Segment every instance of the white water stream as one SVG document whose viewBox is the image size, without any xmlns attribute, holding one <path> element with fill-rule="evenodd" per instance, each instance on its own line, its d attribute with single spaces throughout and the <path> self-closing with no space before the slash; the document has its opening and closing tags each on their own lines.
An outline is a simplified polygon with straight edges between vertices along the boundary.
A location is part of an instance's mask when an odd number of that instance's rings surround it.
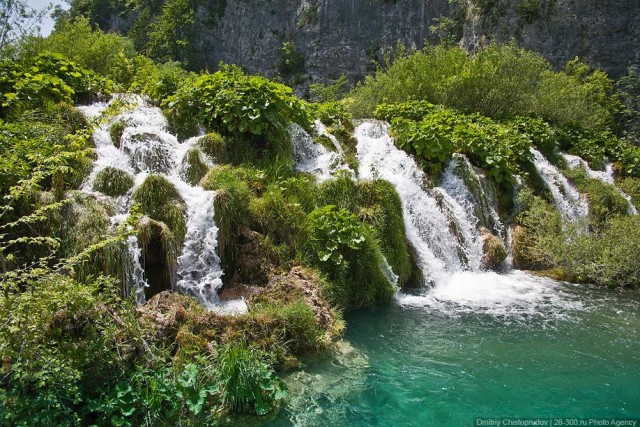
<svg viewBox="0 0 640 427">
<path fill-rule="evenodd" d="M 150 105 L 138 95 L 125 98 L 132 106 L 100 127 L 94 134 L 97 156 L 93 171 L 81 189 L 86 192 L 92 192 L 93 183 L 98 172 L 108 167 L 112 167 L 125 171 L 134 177 L 135 187 L 116 201 L 118 222 L 125 218 L 132 203 L 132 195 L 136 188 L 141 185 L 150 173 L 161 174 L 174 185 L 186 205 L 186 236 L 178 258 L 175 285 L 179 289 L 196 297 L 207 307 L 212 308 L 219 306 L 217 291 L 222 285 L 222 271 L 216 250 L 218 229 L 214 221 L 214 193 L 189 184 L 181 178 L 182 161 L 187 151 L 197 143 L 199 138 L 193 138 L 181 143 L 168 130 L 168 124 L 160 109 Z M 144 302 L 144 288 L 147 284 L 142 265 L 142 252 L 135 237 L 127 240 L 132 263 L 131 271 L 128 275 L 134 283 L 136 299 L 139 303 Z M 126 124 L 119 148 L 115 146 L 109 134 L 110 125 L 121 119 Z M 98 117 L 108 107 L 108 103 L 98 103 L 80 108 L 88 118 Z"/>
</svg>

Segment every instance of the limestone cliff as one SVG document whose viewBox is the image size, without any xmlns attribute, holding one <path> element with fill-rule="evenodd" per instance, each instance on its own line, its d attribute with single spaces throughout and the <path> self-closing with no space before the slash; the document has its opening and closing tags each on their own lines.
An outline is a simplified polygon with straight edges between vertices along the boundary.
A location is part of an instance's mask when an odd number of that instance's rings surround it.
<svg viewBox="0 0 640 427">
<path fill-rule="evenodd" d="M 640 63 L 640 0 L 296 0 L 191 0 L 196 10 L 192 46 L 195 52 L 193 67 L 214 69 L 219 61 L 239 64 L 251 72 L 257 72 L 272 76 L 278 72 L 288 54 L 297 57 L 297 68 L 288 72 L 297 74 L 300 81 L 328 81 L 345 73 L 352 81 L 360 78 L 372 69 L 373 62 L 381 59 L 387 49 L 400 41 L 406 45 L 420 48 L 426 43 L 437 43 L 443 35 L 471 49 L 494 40 L 503 42 L 512 40 L 520 46 L 540 52 L 557 66 L 576 56 L 588 59 L 591 64 L 601 67 L 615 77 L 624 73 L 629 65 Z M 137 12 L 122 10 L 102 19 L 102 25 L 126 33 L 134 26 Z M 288 42 L 289 52 L 285 54 L 281 48 Z"/>
</svg>

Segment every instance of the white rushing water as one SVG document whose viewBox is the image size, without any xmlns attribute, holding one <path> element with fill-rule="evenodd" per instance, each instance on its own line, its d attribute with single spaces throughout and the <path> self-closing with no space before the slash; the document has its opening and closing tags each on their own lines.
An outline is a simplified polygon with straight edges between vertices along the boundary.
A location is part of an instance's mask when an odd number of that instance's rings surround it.
<svg viewBox="0 0 640 427">
<path fill-rule="evenodd" d="M 473 168 L 463 172 L 469 165 L 464 157 L 456 156 L 446 167 L 438 187 L 431 189 L 426 188 L 427 178 L 412 157 L 397 148 L 388 133 L 388 124 L 368 121 L 357 126 L 359 174 L 362 179 L 382 178 L 390 181 L 395 187 L 402 201 L 407 237 L 416 250 L 419 260 L 419 266 L 432 285 L 422 289 L 419 295 L 409 295 L 399 291 L 396 296 L 397 302 L 404 306 L 430 309 L 453 315 L 461 313 L 473 313 L 506 316 L 538 313 L 544 307 L 568 303 L 562 293 L 560 284 L 549 279 L 534 277 L 523 272 L 515 271 L 505 274 L 481 271 L 482 243 L 479 237 L 479 221 L 475 213 L 478 209 L 476 197 L 463 178 L 464 173 L 473 173 Z M 492 198 L 478 176 L 470 178 L 477 181 L 476 193 L 484 191 L 486 216 L 493 221 L 498 229 L 503 229 Z"/>
<path fill-rule="evenodd" d="M 573 169 L 581 169 L 586 173 L 589 178 L 598 180 L 607 184 L 614 186 L 621 196 L 627 200 L 628 206 L 628 215 L 637 215 L 638 211 L 631 201 L 631 197 L 618 188 L 615 183 L 613 165 L 610 163 L 606 163 L 604 171 L 597 171 L 590 168 L 589 164 L 585 160 L 578 156 L 567 154 L 563 154 L 563 157 L 566 161 L 568 166 Z"/>
<path fill-rule="evenodd" d="M 547 186 L 554 200 L 556 206 L 565 220 L 574 221 L 587 217 L 589 210 L 588 202 L 585 196 L 580 194 L 561 172 L 544 157 L 538 150 L 531 148 L 531 152 L 534 157 L 534 164 L 539 174 Z"/>
<path fill-rule="evenodd" d="M 427 177 L 411 157 L 403 151 L 397 148 L 388 133 L 388 125 L 380 122 L 367 121 L 359 125 L 356 130 L 359 170 L 359 178 L 364 179 L 382 178 L 392 183 L 396 189 L 402 201 L 404 219 L 407 237 L 417 252 L 420 267 L 426 277 L 435 284 L 445 281 L 452 273 L 469 269 L 473 271 L 479 271 L 482 255 L 481 244 L 476 226 L 477 222 L 470 211 L 456 201 L 448 192 L 446 187 L 456 185 L 452 176 L 449 181 L 443 181 L 444 187 L 437 187 L 432 190 L 426 188 Z"/>
<path fill-rule="evenodd" d="M 218 307 L 217 291 L 222 285 L 222 270 L 216 250 L 218 229 L 214 221 L 214 193 L 189 184 L 182 179 L 181 170 L 183 159 L 189 149 L 197 143 L 200 138 L 192 138 L 182 143 L 173 135 L 168 132 L 168 124 L 160 109 L 149 104 L 139 96 L 125 96 L 125 100 L 130 104 L 129 108 L 100 127 L 94 134 L 97 156 L 92 173 L 82 187 L 83 191 L 91 192 L 96 175 L 105 168 L 112 167 L 125 171 L 134 177 L 134 188 L 116 201 L 119 217 L 126 216 L 132 202 L 131 197 L 136 188 L 141 185 L 149 174 L 156 173 L 163 175 L 175 186 L 186 206 L 186 236 L 177 261 L 176 281 L 175 286 L 183 292 L 193 295 L 209 308 Z M 138 303 L 144 302 L 144 288 L 147 284 L 141 263 L 142 252 L 135 237 L 130 237 L 127 242 L 131 259 L 131 271 L 128 275 L 133 282 Z M 126 124 L 119 148 L 112 141 L 109 132 L 110 126 L 120 119 Z M 108 103 L 98 103 L 80 108 L 88 118 L 96 118 L 108 107 Z"/>
<path fill-rule="evenodd" d="M 328 136 L 336 147 L 336 152 L 328 150 L 322 145 L 315 142 L 312 137 L 303 128 L 296 124 L 291 124 L 289 128 L 289 133 L 293 145 L 296 168 L 299 172 L 306 172 L 311 173 L 316 176 L 319 183 L 330 178 L 340 171 L 344 171 L 353 176 L 354 172 L 342 161 L 342 149 L 336 139 L 326 131 L 326 129 L 318 120 L 315 126 L 321 125 L 316 129 L 323 135 Z"/>
</svg>

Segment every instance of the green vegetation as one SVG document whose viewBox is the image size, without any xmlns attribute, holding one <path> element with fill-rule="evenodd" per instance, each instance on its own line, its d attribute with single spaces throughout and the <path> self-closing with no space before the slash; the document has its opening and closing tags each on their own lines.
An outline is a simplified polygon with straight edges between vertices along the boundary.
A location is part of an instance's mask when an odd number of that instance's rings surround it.
<svg viewBox="0 0 640 427">
<path fill-rule="evenodd" d="M 344 328 L 339 309 L 388 300 L 395 291 L 385 273 L 387 260 L 402 287 L 421 282 L 405 232 L 401 201 L 392 184 L 382 180 L 356 181 L 345 173 L 319 184 L 313 176 L 294 172 L 288 128 L 293 121 L 309 131 L 311 118 L 319 118 L 342 145 L 346 162 L 357 168 L 352 118 L 373 114 L 390 122 L 399 146 L 415 155 L 433 179 L 455 152 L 464 154 L 498 184 L 502 195 L 509 195 L 517 174 L 525 178 L 514 229 L 516 263 L 525 268 L 554 268 L 566 278 L 611 286 L 636 286 L 640 281 L 637 260 L 640 255 L 639 219 L 626 215 L 627 203 L 611 186 L 587 178 L 582 171 L 564 171 L 579 189 L 590 198 L 590 213 L 586 223 L 563 224 L 560 215 L 541 196 L 544 188 L 529 189 L 533 181 L 529 150 L 533 145 L 562 167 L 558 149 L 583 156 L 594 168 L 614 160 L 620 186 L 639 202 L 640 150 L 615 136 L 615 120 L 632 120 L 634 80 L 631 76 L 617 87 L 626 109 L 620 116 L 607 76 L 572 60 L 562 72 L 554 72 L 538 55 L 509 46 L 492 46 L 472 57 L 457 47 L 433 47 L 419 52 L 395 54 L 395 60 L 356 87 L 345 99 L 345 77 L 327 85 L 310 85 L 311 104 L 296 98 L 289 87 L 223 64 L 218 72 L 195 74 L 184 70 L 200 60 L 193 46 L 196 7 L 210 11 L 205 20 L 216 21 L 225 10 L 226 1 L 172 0 L 165 2 L 73 1 L 70 13 L 62 13 L 55 32 L 48 38 L 28 37 L 11 46 L 1 46 L 0 79 L 0 249 L 0 351 L 3 379 L 0 385 L 0 425 L 214 425 L 233 411 L 264 415 L 277 409 L 287 393 L 275 370 L 298 365 L 298 356 L 327 349 Z M 109 220 L 116 212 L 114 200 L 76 191 L 89 175 L 93 162 L 92 131 L 107 124 L 113 144 L 119 147 L 127 122 L 112 118 L 124 105 L 119 103 L 89 122 L 72 104 L 89 102 L 116 91 L 129 91 L 148 96 L 163 109 L 182 140 L 203 130 L 208 133 L 185 155 L 182 171 L 185 181 L 216 192 L 214 202 L 219 252 L 225 271 L 223 292 L 247 291 L 248 313 L 232 316 L 209 312 L 191 298 L 169 291 L 176 279 L 177 261 L 186 233 L 185 204 L 175 186 L 165 176 L 152 174 L 134 191 L 130 218 L 117 229 Z M 135 307 L 127 240 L 135 236 L 140 244 L 149 285 L 146 304 Z M 113 198 L 132 190 L 133 178 L 123 170 L 107 167 L 96 174 L 93 189 Z M 105 9 L 116 16 L 129 7 L 137 11 L 127 38 L 91 27 Z M 304 61 L 291 43 L 283 44 L 280 77 L 295 84 L 304 76 Z M 497 260 L 506 254 L 497 239 L 489 242 L 489 256 Z M 310 7 L 299 23 L 311 26 L 315 9 Z M 527 3 L 520 12 L 528 16 L 536 9 Z M 208 155 L 217 165 L 210 169 L 202 155 Z"/>
<path fill-rule="evenodd" d="M 94 190 L 113 197 L 121 196 L 127 193 L 134 185 L 133 178 L 126 172 L 112 167 L 108 167 L 97 173 L 93 186 Z"/>
<path fill-rule="evenodd" d="M 613 115 L 619 106 L 608 95 L 613 85 L 604 72 L 590 70 L 588 66 L 576 60 L 569 62 L 563 72 L 554 72 L 549 65 L 539 54 L 523 50 L 511 45 L 502 46 L 492 45 L 470 57 L 463 49 L 455 46 L 428 47 L 421 51 L 397 55 L 396 60 L 387 67 L 368 77 L 351 91 L 347 100 L 355 117 L 371 117 L 378 104 L 414 101 L 425 101 L 470 113 L 477 113 L 494 118 L 503 118 L 511 115 L 538 116 L 556 125 L 572 124 L 591 129 L 602 129 L 613 123 Z"/>
<path fill-rule="evenodd" d="M 284 155 L 289 151 L 287 128 L 290 122 L 298 123 L 304 127 L 309 128 L 309 119 L 302 103 L 292 93 L 290 88 L 270 81 L 263 77 L 246 75 L 236 66 L 223 66 L 221 70 L 213 74 L 204 74 L 183 84 L 175 95 L 171 96 L 163 103 L 172 124 L 182 138 L 193 135 L 198 124 L 203 125 L 207 130 L 220 132 L 224 136 L 234 137 L 237 144 L 244 142 L 252 144 L 252 150 L 272 152 Z"/>
<path fill-rule="evenodd" d="M 558 269 L 564 279 L 581 283 L 585 282 L 609 286 L 623 286 L 636 287 L 640 282 L 640 271 L 637 262 L 632 261 L 640 255 L 640 232 L 638 226 L 640 222 L 637 216 L 614 215 L 590 233 L 585 232 L 584 224 L 563 224 L 559 214 L 553 207 L 539 197 L 525 191 L 520 198 L 520 204 L 525 208 L 519 215 L 518 221 L 523 227 L 513 235 L 518 250 L 514 255 L 514 261 L 521 267 L 539 269 Z M 601 212 L 596 210 L 594 217 L 598 218 Z"/>
<path fill-rule="evenodd" d="M 134 192 L 133 197 L 134 201 L 140 206 L 141 212 L 153 219 L 165 223 L 169 229 L 175 236 L 179 246 L 181 246 L 186 233 L 185 208 L 184 203 L 176 189 L 166 178 L 161 175 L 150 175 L 138 189 Z"/>
</svg>

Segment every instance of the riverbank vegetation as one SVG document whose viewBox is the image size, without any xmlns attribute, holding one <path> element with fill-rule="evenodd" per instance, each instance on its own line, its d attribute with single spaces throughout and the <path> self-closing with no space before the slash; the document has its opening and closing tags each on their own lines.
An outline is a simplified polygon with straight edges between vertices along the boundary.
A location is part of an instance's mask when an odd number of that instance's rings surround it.
<svg viewBox="0 0 640 427">
<path fill-rule="evenodd" d="M 1 318 L 0 422 L 12 425 L 138 425 L 222 423 L 232 411 L 263 415 L 274 411 L 286 395 L 286 388 L 275 372 L 297 366 L 302 355 L 327 349 L 344 328 L 340 313 L 344 308 L 389 300 L 398 287 L 420 286 L 424 280 L 406 238 L 402 203 L 392 184 L 383 180 L 357 181 L 346 171 L 325 182 L 296 171 L 289 131 L 292 123 L 312 133 L 312 120 L 318 117 L 342 146 L 346 163 L 358 169 L 352 119 L 372 116 L 389 121 L 398 146 L 415 156 L 434 183 L 452 155 L 461 153 L 487 174 L 501 194 L 500 215 L 514 223 L 514 258 L 521 268 L 560 270 L 563 278 L 612 286 L 639 285 L 640 225 L 613 187 L 566 168 L 559 151 L 581 155 L 596 170 L 611 160 L 622 188 L 639 202 L 640 153 L 637 147 L 618 137 L 617 118 L 621 108 L 607 75 L 575 60 L 556 72 L 538 55 L 509 46 L 492 46 L 472 57 L 457 47 L 435 47 L 402 55 L 345 94 L 344 87 L 313 90 L 325 103 L 313 103 L 297 98 L 289 87 L 225 64 L 217 72 L 186 72 L 178 62 L 155 63 L 138 52 L 141 41 L 93 30 L 87 19 L 66 17 L 49 38 L 29 37 L 4 51 L 0 69 L 0 190 L 4 205 L 0 212 Z M 102 100 L 119 91 L 136 92 L 161 106 L 180 141 L 206 132 L 185 158 L 185 179 L 217 193 L 214 204 L 225 290 L 258 289 L 246 295 L 248 312 L 233 316 L 207 311 L 191 297 L 171 292 L 150 292 L 147 303 L 137 307 L 130 286 L 128 240 L 137 239 L 144 251 L 155 250 L 170 277 L 186 234 L 186 206 L 175 186 L 160 174 L 151 174 L 137 186 L 130 175 L 118 169 L 104 169 L 95 178 L 92 193 L 77 191 L 90 173 L 95 155 L 92 134 L 101 124 L 112 123 L 108 133 L 118 148 L 127 124 L 113 119 L 129 107 L 117 98 L 101 116 L 88 120 L 73 105 Z M 589 199 L 591 208 L 586 223 L 564 224 L 533 168 L 530 147 L 540 149 Z M 167 60 L 178 60 L 159 30 L 170 23 L 158 20 L 145 50 Z M 113 226 L 114 198 L 130 193 L 135 204 L 127 220 Z M 523 183 L 513 204 L 513 188 Z"/>
</svg>

